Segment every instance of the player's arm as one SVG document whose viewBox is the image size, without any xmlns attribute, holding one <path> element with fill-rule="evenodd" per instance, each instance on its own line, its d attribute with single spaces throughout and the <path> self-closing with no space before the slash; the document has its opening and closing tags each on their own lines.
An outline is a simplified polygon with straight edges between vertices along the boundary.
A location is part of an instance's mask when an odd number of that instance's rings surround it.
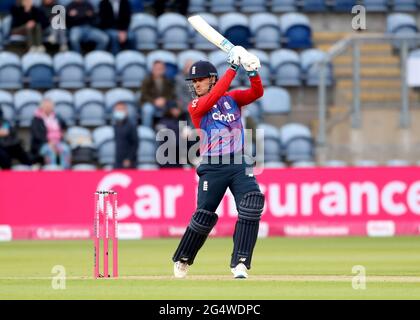
<svg viewBox="0 0 420 320">
<path fill-rule="evenodd" d="M 260 76 L 258 74 L 258 69 L 261 67 L 259 59 L 256 55 L 252 54 L 245 50 L 245 51 L 241 53 L 240 61 L 242 65 L 246 71 L 250 79 L 251 86 L 250 89 L 244 90 L 235 90 L 228 93 L 237 103 L 239 107 L 247 105 L 251 103 L 262 96 L 264 92 Z"/>
</svg>

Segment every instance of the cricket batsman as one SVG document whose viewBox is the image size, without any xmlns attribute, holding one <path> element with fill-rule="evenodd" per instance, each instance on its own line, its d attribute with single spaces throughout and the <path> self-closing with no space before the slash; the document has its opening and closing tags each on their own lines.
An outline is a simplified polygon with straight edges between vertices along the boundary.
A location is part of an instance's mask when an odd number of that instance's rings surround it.
<svg viewBox="0 0 420 320">
<path fill-rule="evenodd" d="M 264 205 L 264 197 L 254 176 L 246 173 L 247 166 L 243 154 L 244 129 L 241 119 L 241 108 L 260 98 L 263 94 L 263 87 L 258 71 L 260 64 L 259 58 L 240 46 L 235 46 L 230 50 L 227 61 L 230 67 L 219 80 L 216 68 L 208 61 L 198 61 L 191 66 L 187 82 L 195 99 L 187 106 L 195 128 L 200 130 L 205 135 L 200 137 L 200 154 L 203 160 L 196 170 L 199 177 L 197 208 L 173 256 L 174 268 L 174 275 L 177 279 L 186 277 L 189 266 L 193 264 L 195 257 L 218 220 L 218 216 L 215 212 L 227 189 L 230 188 L 235 200 L 238 216 L 233 236 L 233 249 L 230 267 L 235 278 L 248 278 L 247 272 L 251 266 L 252 255 L 256 243 L 260 220 Z M 247 72 L 251 85 L 250 89 L 227 91 L 241 64 Z M 222 156 L 232 158 L 240 154 L 241 163 L 221 163 Z M 220 138 L 219 132 L 223 130 L 234 133 L 228 140 Z"/>
</svg>

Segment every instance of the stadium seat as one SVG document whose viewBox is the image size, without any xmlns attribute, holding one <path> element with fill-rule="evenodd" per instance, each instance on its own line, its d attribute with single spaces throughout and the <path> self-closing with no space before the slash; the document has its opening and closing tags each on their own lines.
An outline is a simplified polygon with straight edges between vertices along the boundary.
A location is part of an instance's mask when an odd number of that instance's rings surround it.
<svg viewBox="0 0 420 320">
<path fill-rule="evenodd" d="M 410 162 L 406 160 L 402 159 L 391 159 L 386 162 L 386 166 L 395 167 L 403 167 L 410 166 Z"/>
<path fill-rule="evenodd" d="M 97 170 L 97 167 L 95 165 L 91 164 L 86 164 L 80 163 L 82 164 L 77 164 L 72 166 L 71 169 L 77 171 L 93 171 Z"/>
<path fill-rule="evenodd" d="M 135 13 L 140 13 L 144 11 L 144 7 L 143 0 L 129 0 L 131 5 L 132 12 Z"/>
<path fill-rule="evenodd" d="M 274 126 L 267 124 L 259 124 L 256 129 L 263 130 L 264 134 L 264 162 L 281 162 L 282 151 L 279 136 L 278 130 Z"/>
<path fill-rule="evenodd" d="M 132 17 L 129 29 L 130 41 L 133 42 L 133 45 L 136 50 L 154 50 L 158 48 L 158 36 L 157 23 L 156 19 L 153 15 L 145 13 L 135 13 Z"/>
<path fill-rule="evenodd" d="M 251 33 L 249 26 L 249 20 L 247 16 L 243 14 L 239 13 L 227 13 L 220 16 L 219 20 L 219 24 L 220 32 L 235 45 L 239 45 L 247 48 L 251 47 L 250 39 Z"/>
<path fill-rule="evenodd" d="M 139 139 L 139 146 L 137 154 L 137 162 L 140 166 L 140 164 L 156 164 L 156 153 L 157 147 L 156 138 L 156 134 L 153 129 L 145 126 L 138 126 L 137 131 Z"/>
<path fill-rule="evenodd" d="M 172 52 L 164 50 L 158 50 L 149 53 L 146 58 L 147 66 L 148 70 L 151 71 L 154 62 L 158 60 L 162 61 L 165 63 L 166 67 L 166 76 L 171 79 L 175 77 L 178 72 L 177 62 L 177 58 L 175 54 Z"/>
<path fill-rule="evenodd" d="M 0 51 L 3 50 L 4 46 L 3 41 L 3 36 L 2 23 L 1 16 L 0 18 Z"/>
<path fill-rule="evenodd" d="M 276 49 L 281 47 L 281 33 L 278 20 L 274 14 L 268 13 L 257 13 L 251 15 L 249 19 L 249 24 L 250 26 L 255 48 L 262 49 Z"/>
<path fill-rule="evenodd" d="M 309 20 L 307 16 L 297 13 L 287 13 L 280 16 L 280 28 L 282 32 L 282 38 L 284 38 L 286 47 L 292 49 L 303 49 L 312 47 L 312 32 Z"/>
<path fill-rule="evenodd" d="M 13 95 L 7 91 L 1 90 L 0 91 L 0 108 L 3 112 L 3 115 L 5 119 L 9 121 L 13 124 L 16 122 L 16 112 L 14 106 Z"/>
<path fill-rule="evenodd" d="M 239 12 L 245 13 L 268 12 L 267 7 L 267 3 L 266 1 L 256 0 L 239 0 L 238 4 L 239 8 Z"/>
<path fill-rule="evenodd" d="M 292 12 L 296 11 L 297 8 L 296 7 L 295 0 L 272 0 L 271 3 L 271 9 L 270 11 L 274 13 Z"/>
<path fill-rule="evenodd" d="M 215 46 L 205 38 L 192 27 L 192 25 L 189 25 L 190 35 L 192 36 L 190 36 L 192 43 L 192 47 L 197 50 L 212 50 L 216 47 Z M 215 15 L 208 13 L 201 13 L 200 16 L 210 25 L 217 30 L 218 30 L 218 17 Z"/>
<path fill-rule="evenodd" d="M 258 71 L 264 85 L 265 86 L 267 86 L 271 84 L 271 76 L 270 59 L 268 54 L 264 51 L 256 49 L 249 49 L 248 51 L 253 54 L 254 54 L 260 59 L 261 67 Z M 248 78 L 245 73 L 246 80 L 245 78 L 242 83 L 249 83 Z"/>
<path fill-rule="evenodd" d="M 16 112 L 20 127 L 29 127 L 30 125 L 36 109 L 38 108 L 40 103 L 42 99 L 42 95 L 37 91 L 29 89 L 22 89 L 24 90 L 17 91 L 14 95 L 14 103 Z"/>
<path fill-rule="evenodd" d="M 37 89 L 51 89 L 54 85 L 54 75 L 53 62 L 51 56 L 45 53 L 29 52 L 22 57 L 22 68 L 24 75 L 28 82 L 30 88 Z"/>
<path fill-rule="evenodd" d="M 190 0 L 189 2 L 188 11 L 190 14 L 199 13 L 201 14 L 202 13 L 207 11 L 207 1 L 205 0 Z"/>
<path fill-rule="evenodd" d="M 242 110 L 244 113 L 246 117 L 251 117 L 256 123 L 260 123 L 262 121 L 263 117 L 263 112 L 260 100 L 258 100 L 248 105 L 244 108 Z"/>
<path fill-rule="evenodd" d="M 317 62 L 321 61 L 327 57 L 326 53 L 321 50 L 317 49 L 307 49 L 300 53 L 302 70 L 304 76 L 306 85 L 311 86 L 318 86 L 319 82 L 319 68 Z M 333 70 L 332 65 L 333 64 L 329 63 L 327 68 L 326 85 L 329 86 L 333 85 Z"/>
<path fill-rule="evenodd" d="M 296 161 L 291 163 L 291 167 L 296 168 L 311 168 L 316 167 L 316 163 L 312 161 L 308 160 L 298 160 Z"/>
<path fill-rule="evenodd" d="M 269 116 L 275 114 L 288 114 L 291 110 L 290 94 L 285 89 L 278 87 L 269 87 L 265 88 L 263 97 L 261 99 L 261 103 L 264 115 Z"/>
<path fill-rule="evenodd" d="M 388 0 L 364 0 L 364 2 L 363 4 L 367 11 L 368 12 L 387 12 L 388 10 Z"/>
<path fill-rule="evenodd" d="M 32 167 L 28 165 L 18 164 L 14 164 L 16 165 L 12 165 L 11 170 L 14 171 L 32 171 Z"/>
<path fill-rule="evenodd" d="M 314 143 L 309 129 L 303 125 L 295 123 L 291 123 L 283 126 L 280 130 L 280 136 L 284 152 L 285 158 L 288 162 L 313 161 L 314 159 Z"/>
<path fill-rule="evenodd" d="M 106 122 L 105 104 L 103 95 L 100 91 L 93 89 L 88 88 L 79 90 L 74 93 L 74 103 L 76 111 L 79 121 L 79 125 L 84 126 L 97 126 L 104 125 Z"/>
<path fill-rule="evenodd" d="M 322 164 L 323 167 L 332 167 L 330 168 L 337 167 L 346 167 L 348 166 L 347 162 L 340 160 L 328 160 L 323 163 Z"/>
<path fill-rule="evenodd" d="M 95 129 L 92 133 L 93 138 L 94 142 L 98 155 L 98 163 L 102 166 L 109 165 L 113 165 L 115 161 L 115 147 L 114 134 L 114 130 L 112 126 L 103 126 Z"/>
<path fill-rule="evenodd" d="M 105 93 L 105 101 L 106 111 L 109 116 L 111 116 L 112 111 L 114 107 L 118 102 L 122 102 L 126 104 L 129 112 L 129 117 L 133 120 L 137 121 L 138 116 L 137 115 L 138 108 L 136 99 L 134 93 L 130 90 L 123 88 L 115 88 L 110 90 Z"/>
<path fill-rule="evenodd" d="M 23 79 L 21 67 L 21 63 L 20 59 L 16 54 L 9 52 L 0 52 L 0 89 L 18 89 L 22 88 L 23 84 Z"/>
<path fill-rule="evenodd" d="M 154 164 L 142 163 L 144 164 L 139 164 L 137 167 L 137 169 L 142 170 L 155 170 L 159 169 L 159 166 L 155 164 Z"/>
<path fill-rule="evenodd" d="M 414 36 L 419 32 L 417 27 L 415 18 L 409 14 L 399 13 L 394 13 L 389 15 L 388 15 L 386 24 L 387 24 L 386 30 L 387 32 L 395 35 Z M 417 48 L 418 43 L 416 40 L 408 41 L 409 49 Z M 399 49 L 401 46 L 401 41 L 395 40 L 393 42 L 393 47 Z"/>
<path fill-rule="evenodd" d="M 275 169 L 286 168 L 287 166 L 284 162 L 276 161 L 269 161 L 264 163 L 264 168 L 270 168 Z"/>
<path fill-rule="evenodd" d="M 270 55 L 270 62 L 274 77 L 274 81 L 275 85 L 282 86 L 299 86 L 302 84 L 301 73 L 301 67 L 299 55 L 295 51 L 288 49 L 278 49 L 280 50 L 273 51 Z"/>
<path fill-rule="evenodd" d="M 188 22 L 186 18 L 182 15 L 177 13 L 165 13 L 157 18 L 157 25 L 159 37 L 159 42 L 163 50 L 185 50 L 189 48 L 189 33 Z"/>
<path fill-rule="evenodd" d="M 72 93 L 66 90 L 60 89 L 53 89 L 44 93 L 44 98 L 47 98 L 53 101 L 55 105 L 55 112 L 65 121 L 67 125 L 74 125 L 76 121 L 76 118 Z"/>
<path fill-rule="evenodd" d="M 304 12 L 326 12 L 327 10 L 327 5 L 325 0 L 303 0 L 302 3 L 301 7 Z"/>
<path fill-rule="evenodd" d="M 93 146 L 93 139 L 90 130 L 84 127 L 77 126 L 73 126 L 69 128 L 68 128 L 66 132 L 66 139 L 69 143 L 72 149 L 76 148 L 78 146 Z"/>
<path fill-rule="evenodd" d="M 331 3 L 333 3 L 332 8 L 335 12 L 340 12 L 351 13 L 352 7 L 358 4 L 357 0 L 335 0 Z"/>
<path fill-rule="evenodd" d="M 228 65 L 226 61 L 226 53 L 220 50 L 216 50 L 209 53 L 209 59 L 216 68 L 218 72 L 219 78 L 222 77 L 228 68 Z M 238 74 L 233 80 L 231 83 L 231 87 L 236 87 L 242 85 L 241 82 L 242 77 Z M 243 68 L 238 69 L 243 71 Z"/>
<path fill-rule="evenodd" d="M 20 44 L 25 42 L 26 38 L 26 36 L 22 35 L 16 35 L 18 34 L 12 35 L 10 34 L 12 25 L 12 19 L 11 15 L 6 15 L 2 20 L 1 28 L 2 27 L 3 46 L 10 44 Z"/>
<path fill-rule="evenodd" d="M 187 60 L 191 60 L 195 62 L 201 60 L 206 60 L 207 62 L 208 58 L 207 55 L 201 51 L 193 50 L 188 50 L 186 51 L 180 52 L 177 57 L 178 65 L 178 70 L 183 70 L 185 64 Z"/>
<path fill-rule="evenodd" d="M 418 12 L 420 5 L 420 3 L 416 0 L 396 0 L 392 2 L 393 4 L 393 11 L 398 12 Z"/>
<path fill-rule="evenodd" d="M 77 89 L 85 87 L 85 81 L 84 60 L 82 56 L 78 53 L 69 51 L 70 52 L 64 52 L 58 53 L 54 56 L 53 61 L 55 73 L 58 79 L 58 87 L 65 89 Z"/>
<path fill-rule="evenodd" d="M 121 83 L 123 87 L 135 88 L 139 88 L 143 80 L 147 75 L 146 58 L 142 53 L 132 50 L 126 50 L 117 54 L 115 62 L 116 66 L 116 71 Z"/>
<path fill-rule="evenodd" d="M 111 88 L 116 86 L 116 81 L 115 58 L 111 53 L 103 51 L 93 51 L 85 56 L 85 70 L 90 82 L 91 87 L 96 88 Z"/>
<path fill-rule="evenodd" d="M 209 0 L 209 6 L 210 12 L 215 13 L 225 13 L 232 12 L 236 11 L 235 4 L 235 0 Z"/>
<path fill-rule="evenodd" d="M 0 3 L 0 14 L 5 14 L 9 13 L 11 8 L 16 2 L 15 0 L 1 0 Z"/>
<path fill-rule="evenodd" d="M 354 161 L 354 166 L 359 167 L 377 167 L 379 165 L 377 161 L 368 159 L 359 159 Z"/>
</svg>

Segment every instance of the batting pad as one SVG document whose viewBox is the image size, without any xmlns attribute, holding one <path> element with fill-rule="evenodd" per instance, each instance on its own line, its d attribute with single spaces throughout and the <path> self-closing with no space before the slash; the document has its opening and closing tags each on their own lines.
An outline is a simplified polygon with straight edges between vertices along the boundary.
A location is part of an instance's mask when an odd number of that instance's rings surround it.
<svg viewBox="0 0 420 320">
<path fill-rule="evenodd" d="M 245 194 L 239 205 L 238 212 L 238 220 L 236 224 L 233 239 L 234 245 L 231 262 L 231 267 L 234 268 L 237 264 L 242 263 L 250 270 L 252 255 L 256 242 L 258 234 L 259 224 L 264 205 L 265 199 L 263 194 L 259 192 L 251 192 L 246 194 Z"/>
<path fill-rule="evenodd" d="M 189 225 L 186 230 L 174 255 L 172 259 L 174 262 L 179 261 L 186 262 L 190 265 L 193 264 L 195 258 L 199 250 L 203 245 L 208 235 L 216 223 L 218 219 L 218 217 L 216 213 L 201 209 L 200 209 L 195 212 L 192 218 Z"/>
</svg>

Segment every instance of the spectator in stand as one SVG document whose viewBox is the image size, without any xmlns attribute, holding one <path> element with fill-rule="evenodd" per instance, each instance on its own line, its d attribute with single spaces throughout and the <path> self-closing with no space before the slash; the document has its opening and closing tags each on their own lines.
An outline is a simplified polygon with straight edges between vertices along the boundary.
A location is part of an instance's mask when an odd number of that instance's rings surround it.
<svg viewBox="0 0 420 320">
<path fill-rule="evenodd" d="M 175 1 L 169 0 L 155 0 L 153 4 L 155 15 L 158 16 L 164 13 L 167 9 L 171 11 L 174 11 L 183 15 L 186 16 L 188 12 L 189 2 L 189 0 L 179 0 Z"/>
<path fill-rule="evenodd" d="M 12 161 L 14 158 L 18 159 L 20 163 L 27 165 L 32 165 L 28 155 L 23 148 L 21 142 L 17 136 L 16 132 L 10 123 L 10 122 L 4 119 L 2 110 L 0 107 L 0 168 L 6 169 L 10 169 L 12 165 Z"/>
<path fill-rule="evenodd" d="M 159 165 L 163 168 L 171 168 L 182 167 L 179 161 L 180 149 L 179 151 L 180 145 L 179 141 L 180 135 L 180 129 L 179 124 L 182 119 L 182 111 L 175 103 L 171 103 L 173 104 L 168 105 L 163 116 L 159 121 L 156 126 L 157 131 L 166 129 L 171 130 L 174 134 L 177 140 L 168 142 L 164 141 L 160 144 L 167 144 L 173 142 L 173 145 L 168 145 L 169 147 L 168 157 L 169 163 Z"/>
<path fill-rule="evenodd" d="M 105 32 L 95 27 L 97 16 L 92 5 L 87 0 L 73 0 L 66 8 L 66 13 L 67 15 L 66 22 L 69 29 L 69 34 L 71 49 L 80 53 L 81 53 L 81 43 L 91 41 L 96 44 L 95 50 L 106 50 L 109 42 L 109 37 Z"/>
<path fill-rule="evenodd" d="M 176 102 L 175 90 L 173 82 L 166 77 L 165 76 L 166 68 L 164 62 L 157 60 L 153 64 L 151 75 L 145 78 L 141 87 L 141 98 L 140 102 L 142 118 L 142 124 L 149 127 L 153 127 L 158 119 L 162 118 L 163 115 L 168 106 Z"/>
<path fill-rule="evenodd" d="M 44 99 L 36 111 L 30 127 L 31 139 L 31 152 L 35 160 L 44 164 L 61 166 L 64 169 L 69 169 L 71 165 L 71 151 L 69 145 L 63 141 L 64 133 L 67 127 L 64 121 L 55 114 L 53 101 L 48 99 Z"/>
<path fill-rule="evenodd" d="M 116 151 L 115 168 L 120 169 L 136 168 L 137 162 L 137 151 L 139 142 L 138 137 L 136 125 L 128 116 L 128 109 L 126 104 L 120 102 L 115 105 L 113 112 L 115 142 L 116 146 Z"/>
<path fill-rule="evenodd" d="M 33 5 L 33 0 L 17 0 L 15 5 L 11 8 L 12 23 L 11 30 L 11 35 L 18 35 L 25 36 L 28 49 L 32 52 L 45 52 L 45 48 L 42 44 L 42 30 L 48 27 L 48 20 L 40 9 Z"/>
<path fill-rule="evenodd" d="M 127 44 L 128 34 L 128 30 L 131 20 L 131 16 L 132 12 L 131 7 L 129 0 L 101 0 L 99 8 L 100 28 L 106 32 L 109 37 L 111 45 L 111 52 L 115 55 Z"/>
<path fill-rule="evenodd" d="M 45 31 L 48 35 L 48 42 L 54 45 L 57 44 L 59 45 L 59 50 L 63 52 L 68 50 L 67 37 L 65 29 L 59 29 L 55 28 L 52 24 L 52 20 L 55 15 L 52 8 L 58 4 L 56 0 L 43 0 L 40 8 L 43 12 L 44 16 L 48 19 L 49 25 L 48 29 Z"/>
</svg>

